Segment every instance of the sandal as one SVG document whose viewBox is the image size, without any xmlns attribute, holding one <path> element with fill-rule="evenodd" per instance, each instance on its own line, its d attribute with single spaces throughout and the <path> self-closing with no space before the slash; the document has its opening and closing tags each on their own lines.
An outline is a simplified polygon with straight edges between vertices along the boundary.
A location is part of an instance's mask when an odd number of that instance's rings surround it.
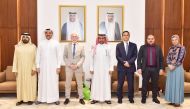
<svg viewBox="0 0 190 109">
<path fill-rule="evenodd" d="M 104 101 L 108 104 L 111 104 L 111 101 Z"/>
<path fill-rule="evenodd" d="M 92 104 L 98 103 L 98 101 L 94 100 L 92 100 L 91 103 Z"/>
</svg>

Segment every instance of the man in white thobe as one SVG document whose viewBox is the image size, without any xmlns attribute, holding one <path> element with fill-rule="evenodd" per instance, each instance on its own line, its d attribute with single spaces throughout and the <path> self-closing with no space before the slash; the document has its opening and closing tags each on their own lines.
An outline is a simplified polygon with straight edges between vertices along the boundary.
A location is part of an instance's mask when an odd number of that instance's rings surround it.
<svg viewBox="0 0 190 109">
<path fill-rule="evenodd" d="M 90 67 L 90 71 L 93 76 L 92 77 L 92 81 L 91 96 L 91 100 L 92 98 L 91 104 L 94 104 L 100 101 L 101 102 L 106 102 L 107 104 L 111 104 L 111 74 L 113 70 L 112 61 L 111 50 L 108 44 L 107 43 L 107 39 L 105 34 L 99 34 L 98 36 L 96 45 L 92 48 L 92 58 Z"/>
<path fill-rule="evenodd" d="M 37 70 L 39 74 L 38 85 L 38 100 L 37 104 L 41 103 L 42 102 L 50 103 L 54 103 L 57 105 L 59 105 L 60 104 L 59 99 L 59 86 L 58 88 L 59 82 L 58 84 L 59 79 L 60 65 L 61 65 L 59 53 L 59 42 L 53 39 L 52 40 L 53 32 L 51 29 L 46 29 L 45 31 L 45 35 L 46 39 L 41 42 L 40 43 L 38 47 L 37 54 Z"/>
</svg>

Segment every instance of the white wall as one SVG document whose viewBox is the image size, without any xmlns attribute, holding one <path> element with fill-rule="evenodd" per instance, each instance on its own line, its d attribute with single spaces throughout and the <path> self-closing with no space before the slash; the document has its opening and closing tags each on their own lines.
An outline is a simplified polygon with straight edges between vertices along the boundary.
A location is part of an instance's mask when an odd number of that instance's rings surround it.
<svg viewBox="0 0 190 109">
<path fill-rule="evenodd" d="M 85 46 L 86 57 L 84 65 L 84 70 L 88 77 L 89 71 L 89 51 L 91 47 L 90 45 L 94 44 L 95 42 L 97 31 L 97 6 L 100 5 L 123 5 L 124 7 L 124 30 L 126 30 L 130 31 L 131 35 L 130 41 L 135 42 L 138 46 L 138 47 L 143 44 L 144 44 L 145 26 L 145 0 L 38 0 L 38 11 L 37 9 L 38 15 L 38 42 L 44 38 L 44 29 L 49 28 L 53 29 L 54 33 L 54 38 L 58 40 L 59 40 L 59 9 L 58 11 L 59 5 L 86 5 L 86 42 L 84 43 L 80 43 Z M 110 43 L 113 49 L 114 62 L 115 66 L 117 62 L 115 58 L 115 47 L 117 43 Z M 63 48 L 66 43 L 61 43 L 61 48 Z"/>
</svg>

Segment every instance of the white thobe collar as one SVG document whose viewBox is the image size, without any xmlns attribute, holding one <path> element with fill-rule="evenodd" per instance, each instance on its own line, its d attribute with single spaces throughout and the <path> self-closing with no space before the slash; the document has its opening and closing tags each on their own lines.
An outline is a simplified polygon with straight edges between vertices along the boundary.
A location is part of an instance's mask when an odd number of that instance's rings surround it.
<svg viewBox="0 0 190 109">
<path fill-rule="evenodd" d="M 48 42 L 49 42 L 53 39 L 51 38 L 52 39 L 47 40 L 49 39 L 45 39 L 47 43 Z"/>
</svg>

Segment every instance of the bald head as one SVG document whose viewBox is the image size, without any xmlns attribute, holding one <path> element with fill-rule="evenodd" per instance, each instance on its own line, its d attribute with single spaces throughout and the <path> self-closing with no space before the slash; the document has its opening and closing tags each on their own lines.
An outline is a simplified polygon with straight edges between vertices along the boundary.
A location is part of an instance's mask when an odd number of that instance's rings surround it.
<svg viewBox="0 0 190 109">
<path fill-rule="evenodd" d="M 155 36 L 153 35 L 148 35 L 147 38 L 147 42 L 150 46 L 151 45 L 155 44 Z"/>
<path fill-rule="evenodd" d="M 79 38 L 77 33 L 72 33 L 71 35 L 71 39 L 73 43 L 79 42 L 78 41 Z"/>
</svg>

